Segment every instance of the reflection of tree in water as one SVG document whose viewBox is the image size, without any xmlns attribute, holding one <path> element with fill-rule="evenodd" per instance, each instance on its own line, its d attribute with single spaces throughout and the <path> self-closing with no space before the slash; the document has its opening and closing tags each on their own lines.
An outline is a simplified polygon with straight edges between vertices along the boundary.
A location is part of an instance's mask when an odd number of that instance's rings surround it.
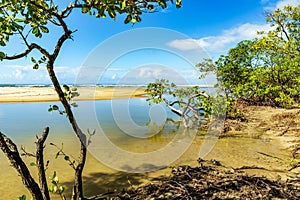
<svg viewBox="0 0 300 200">
<path fill-rule="evenodd" d="M 190 128 L 188 129 L 183 126 L 182 125 L 183 122 L 180 120 L 175 120 L 172 118 L 167 118 L 165 122 L 158 133 L 148 138 L 151 142 L 170 142 L 176 135 L 177 139 L 177 140 L 181 138 L 188 137 L 194 137 L 195 133 L 195 131 L 197 132 L 200 130 L 196 128 Z M 157 130 L 154 124 L 148 126 L 150 130 L 153 129 L 153 130 Z"/>
<path fill-rule="evenodd" d="M 208 115 L 209 110 L 205 108 L 207 108 L 208 100 L 209 96 L 198 86 L 188 87 L 178 87 L 173 83 L 169 83 L 169 81 L 164 79 L 160 79 L 153 83 L 149 83 L 145 91 L 147 92 L 148 96 L 147 101 L 151 104 L 155 104 L 162 103 L 174 113 L 179 116 L 182 124 L 186 128 L 190 128 L 199 127 L 200 124 L 204 122 L 203 120 L 203 116 Z M 173 122 L 170 119 L 169 122 Z"/>
</svg>

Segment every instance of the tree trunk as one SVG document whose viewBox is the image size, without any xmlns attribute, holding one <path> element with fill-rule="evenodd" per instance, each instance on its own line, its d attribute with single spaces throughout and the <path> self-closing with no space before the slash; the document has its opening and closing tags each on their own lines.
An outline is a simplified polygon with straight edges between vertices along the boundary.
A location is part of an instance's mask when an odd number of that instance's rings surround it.
<svg viewBox="0 0 300 200">
<path fill-rule="evenodd" d="M 58 80 L 53 69 L 53 62 L 50 60 L 47 65 L 47 68 L 49 76 L 59 97 L 59 98 L 65 109 L 68 118 L 70 123 L 71 124 L 76 136 L 77 136 L 80 142 L 80 156 L 77 167 L 76 166 L 75 173 L 75 178 L 72 199 L 75 200 L 80 199 L 78 198 L 84 199 L 83 191 L 82 178 L 82 174 L 85 164 L 87 152 L 86 143 L 86 135 L 82 132 L 77 123 L 74 116 L 68 101 L 67 101 L 61 88 Z"/>
</svg>

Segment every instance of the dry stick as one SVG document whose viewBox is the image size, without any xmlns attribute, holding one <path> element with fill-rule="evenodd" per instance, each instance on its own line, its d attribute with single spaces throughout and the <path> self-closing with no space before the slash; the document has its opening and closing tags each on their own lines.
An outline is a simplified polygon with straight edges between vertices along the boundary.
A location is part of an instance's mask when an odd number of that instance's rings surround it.
<svg viewBox="0 0 300 200">
<path fill-rule="evenodd" d="M 37 139 L 36 146 L 36 163 L 38 170 L 39 182 L 44 200 L 50 200 L 50 197 L 48 188 L 47 181 L 45 173 L 45 169 L 43 152 L 44 148 L 44 143 L 47 138 L 49 131 L 49 127 L 46 127 L 41 137 Z"/>
<path fill-rule="evenodd" d="M 276 156 L 270 155 L 266 153 L 257 151 L 257 153 L 268 157 L 275 158 L 280 160 L 284 160 L 283 159 Z"/>
<path fill-rule="evenodd" d="M 40 189 L 38 184 L 35 181 L 31 175 L 26 165 L 21 158 L 16 145 L 7 136 L 0 132 L 0 145 L 1 149 L 9 160 L 13 167 L 17 170 L 20 175 L 25 186 L 30 192 L 34 200 L 39 200 L 43 199 L 43 195 Z"/>
</svg>

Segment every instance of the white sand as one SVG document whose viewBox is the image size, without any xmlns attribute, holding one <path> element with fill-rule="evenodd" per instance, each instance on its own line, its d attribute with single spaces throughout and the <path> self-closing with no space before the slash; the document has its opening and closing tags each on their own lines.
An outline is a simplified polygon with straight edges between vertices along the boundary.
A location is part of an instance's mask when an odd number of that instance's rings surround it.
<svg viewBox="0 0 300 200">
<path fill-rule="evenodd" d="M 39 102 L 54 101 L 58 101 L 59 99 L 53 87 L 0 87 L 0 102 Z M 123 87 L 107 87 L 100 88 L 82 87 L 78 89 L 79 97 L 74 98 L 74 100 L 98 100 L 107 99 L 122 98 L 139 97 L 145 93 L 143 89 L 139 88 Z"/>
</svg>

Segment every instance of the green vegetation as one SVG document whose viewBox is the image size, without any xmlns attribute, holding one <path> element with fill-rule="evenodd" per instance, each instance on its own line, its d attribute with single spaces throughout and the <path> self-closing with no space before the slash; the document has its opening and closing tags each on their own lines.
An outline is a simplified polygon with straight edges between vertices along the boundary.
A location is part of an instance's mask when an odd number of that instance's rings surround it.
<svg viewBox="0 0 300 200">
<path fill-rule="evenodd" d="M 229 50 L 227 55 L 222 55 L 215 61 L 206 58 L 202 63 L 195 64 L 201 73 L 199 78 L 203 78 L 210 73 L 215 73 L 218 83 L 216 86 L 218 89 L 217 93 L 213 95 L 207 95 L 198 87 L 191 87 L 179 88 L 173 83 L 171 83 L 167 80 L 157 80 L 156 82 L 148 84 L 146 91 L 149 97 L 147 100 L 151 103 L 163 103 L 173 112 L 180 116 L 184 126 L 188 128 L 191 120 L 195 126 L 195 121 L 199 123 L 201 119 L 198 111 L 202 109 L 205 115 L 221 117 L 227 113 L 234 117 L 240 117 L 240 111 L 234 106 L 237 102 L 242 101 L 254 105 L 266 105 L 289 108 L 294 107 L 298 107 L 300 102 L 300 26 L 299 22 L 300 18 L 300 5 L 295 7 L 287 6 L 282 10 L 278 9 L 271 13 L 267 14 L 266 20 L 270 25 L 270 31 L 266 32 L 259 32 L 257 37 L 252 40 L 245 40 L 238 43 L 237 46 Z"/>
<path fill-rule="evenodd" d="M 57 110 L 61 114 L 66 114 L 75 134 L 80 142 L 76 164 L 72 165 L 74 172 L 74 185 L 71 199 L 75 200 L 80 199 L 88 199 L 84 196 L 82 175 L 85 164 L 87 152 L 87 135 L 90 133 L 84 133 L 80 128 L 73 114 L 72 107 L 78 106 L 72 103 L 71 99 L 78 94 L 75 90 L 65 86 L 62 88 L 56 75 L 55 70 L 55 63 L 65 42 L 73 37 L 73 33 L 77 30 L 71 30 L 68 25 L 67 20 L 71 14 L 74 14 L 74 10 L 81 10 L 81 14 L 88 14 L 97 18 L 104 18 L 107 16 L 115 20 L 117 16 L 122 14 L 126 15 L 124 22 L 134 24 L 141 21 L 141 16 L 143 12 L 152 12 L 167 8 L 168 2 L 173 3 L 173 0 L 72 0 L 66 7 L 61 1 L 59 4 L 51 0 L 0 0 L 0 44 L 3 48 L 0 52 L 0 60 L 14 60 L 23 58 L 29 56 L 34 51 L 40 53 L 40 58 L 31 57 L 34 70 L 40 67 L 46 67 L 50 79 L 58 95 L 64 109 L 60 109 L 57 105 L 50 106 L 49 111 Z M 25 186 L 31 194 L 33 199 L 40 200 L 50 200 L 49 191 L 59 194 L 63 200 L 64 198 L 63 192 L 64 188 L 60 186 L 55 172 L 51 180 L 52 185 L 48 186 L 48 181 L 46 177 L 43 153 L 44 149 L 44 143 L 47 138 L 50 129 L 47 127 L 41 137 L 37 137 L 37 149 L 36 154 L 32 154 L 37 160 L 32 165 L 38 169 L 39 183 L 32 177 L 27 165 L 23 161 L 14 142 L 0 132 L 0 147 L 10 161 L 12 165 L 18 172 Z M 15 52 L 11 55 L 8 55 L 9 50 L 4 47 L 9 44 L 12 39 L 20 41 L 24 46 L 23 52 Z M 56 30 L 57 41 L 52 43 L 54 47 L 47 49 L 43 46 L 43 36 L 52 33 L 52 29 Z M 181 0 L 176 0 L 176 7 L 181 8 Z M 65 160 L 70 161 L 69 157 L 64 156 Z M 24 195 L 18 199 L 27 199 Z M 57 33 L 60 29 L 60 35 Z"/>
<path fill-rule="evenodd" d="M 300 19 L 300 4 L 297 7 L 287 6 L 282 10 L 276 10 L 272 13 L 267 15 L 267 22 L 270 23 L 271 30 L 267 32 L 262 32 L 258 33 L 258 37 L 251 40 L 246 40 L 242 41 L 235 47 L 229 50 L 228 55 L 222 55 L 214 62 L 208 59 L 197 65 L 201 73 L 215 72 L 219 83 L 218 86 L 224 90 L 228 98 L 232 98 L 245 101 L 251 104 L 260 105 L 267 105 L 290 108 L 299 106 L 300 100 L 300 27 L 299 21 Z"/>
</svg>

